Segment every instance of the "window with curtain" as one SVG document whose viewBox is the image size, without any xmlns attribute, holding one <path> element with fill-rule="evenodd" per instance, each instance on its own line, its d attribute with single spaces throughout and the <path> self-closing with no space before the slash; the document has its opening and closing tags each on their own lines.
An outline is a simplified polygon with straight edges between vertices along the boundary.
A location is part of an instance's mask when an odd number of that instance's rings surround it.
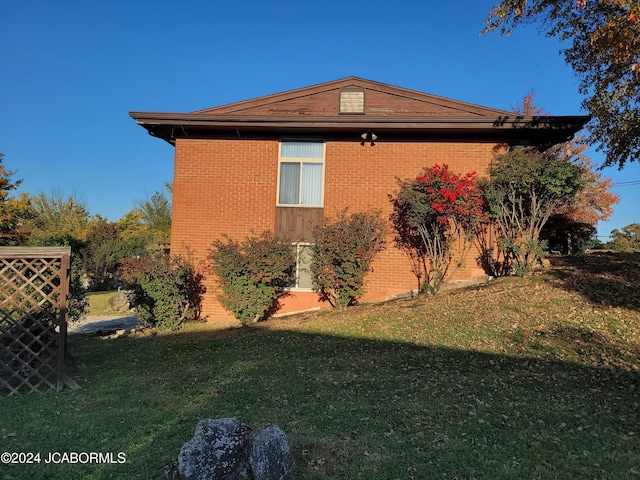
<svg viewBox="0 0 640 480">
<path fill-rule="evenodd" d="M 280 144 L 278 205 L 305 206 L 321 207 L 323 203 L 324 141 L 282 141 Z"/>
</svg>

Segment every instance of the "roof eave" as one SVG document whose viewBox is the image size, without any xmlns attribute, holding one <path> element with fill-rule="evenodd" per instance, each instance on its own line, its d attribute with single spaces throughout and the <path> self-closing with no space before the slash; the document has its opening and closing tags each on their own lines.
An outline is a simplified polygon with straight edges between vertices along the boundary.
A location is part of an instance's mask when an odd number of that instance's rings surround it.
<svg viewBox="0 0 640 480">
<path fill-rule="evenodd" d="M 535 137 L 535 144 L 547 133 L 550 142 L 560 143 L 569 139 L 590 120 L 589 116 L 531 116 L 505 115 L 494 117 L 467 116 L 463 117 L 432 118 L 420 117 L 381 117 L 348 115 L 319 117 L 305 116 L 294 117 L 288 116 L 258 116 L 190 114 L 131 112 L 130 115 L 151 134 L 173 144 L 176 138 L 213 135 L 239 134 L 240 130 L 244 132 L 299 133 L 309 134 L 314 132 L 318 134 L 358 132 L 374 130 L 380 139 L 382 133 L 414 137 L 429 136 L 435 134 L 467 134 L 480 135 L 487 134 L 492 139 L 502 136 L 513 138 L 524 138 L 528 135 Z"/>
</svg>

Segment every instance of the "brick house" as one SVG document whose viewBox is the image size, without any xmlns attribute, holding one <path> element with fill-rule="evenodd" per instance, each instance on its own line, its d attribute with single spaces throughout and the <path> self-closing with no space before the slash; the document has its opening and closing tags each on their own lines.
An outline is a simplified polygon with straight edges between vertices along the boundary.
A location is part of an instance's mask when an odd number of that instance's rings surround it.
<svg viewBox="0 0 640 480">
<path fill-rule="evenodd" d="M 188 113 L 130 112 L 131 116 L 151 134 L 175 145 L 175 160 L 171 249 L 172 254 L 185 254 L 188 250 L 197 259 L 205 259 L 213 241 L 227 235 L 239 241 L 267 230 L 295 245 L 301 267 L 309 261 L 306 246 L 313 241 L 312 227 L 325 217 L 330 218 L 347 206 L 351 212 L 380 210 L 387 219 L 391 211 L 389 197 L 397 188 L 397 179 L 415 178 L 426 165 L 446 164 L 456 173 L 476 172 L 480 176 L 485 175 L 495 154 L 507 146 L 532 145 L 544 148 L 570 139 L 589 119 L 583 116 L 523 117 L 510 112 L 493 109 L 354 77 Z M 366 294 L 362 301 L 381 301 L 416 289 L 416 281 L 406 257 L 389 241 L 387 249 L 378 256 L 366 280 Z M 280 313 L 304 310 L 321 306 L 305 269 L 301 268 L 289 295 L 284 300 Z M 208 278 L 202 315 L 211 321 L 231 318 L 216 301 L 214 279 Z M 472 251 L 464 268 L 458 271 L 456 278 L 462 280 L 486 274 L 478 267 L 477 254 Z"/>
</svg>

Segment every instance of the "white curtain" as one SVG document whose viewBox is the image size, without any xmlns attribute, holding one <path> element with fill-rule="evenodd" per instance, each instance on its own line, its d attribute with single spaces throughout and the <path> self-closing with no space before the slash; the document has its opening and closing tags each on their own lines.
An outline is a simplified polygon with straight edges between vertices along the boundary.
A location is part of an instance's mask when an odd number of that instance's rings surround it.
<svg viewBox="0 0 640 480">
<path fill-rule="evenodd" d="M 302 182 L 302 192 L 301 205 L 314 205 L 318 206 L 322 204 L 322 169 L 323 165 L 320 163 L 303 163 Z"/>
<path fill-rule="evenodd" d="M 279 204 L 294 205 L 299 204 L 300 198 L 300 163 L 286 163 L 282 162 L 280 166 L 280 181 Z"/>
</svg>

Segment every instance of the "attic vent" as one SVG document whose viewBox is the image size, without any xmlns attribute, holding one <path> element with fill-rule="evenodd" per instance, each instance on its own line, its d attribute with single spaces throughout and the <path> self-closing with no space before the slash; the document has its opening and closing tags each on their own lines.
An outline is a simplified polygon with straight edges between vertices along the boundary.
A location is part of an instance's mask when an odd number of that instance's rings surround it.
<svg viewBox="0 0 640 480">
<path fill-rule="evenodd" d="M 364 114 L 364 101 L 365 93 L 363 87 L 346 87 L 340 90 L 339 114 Z"/>
</svg>

